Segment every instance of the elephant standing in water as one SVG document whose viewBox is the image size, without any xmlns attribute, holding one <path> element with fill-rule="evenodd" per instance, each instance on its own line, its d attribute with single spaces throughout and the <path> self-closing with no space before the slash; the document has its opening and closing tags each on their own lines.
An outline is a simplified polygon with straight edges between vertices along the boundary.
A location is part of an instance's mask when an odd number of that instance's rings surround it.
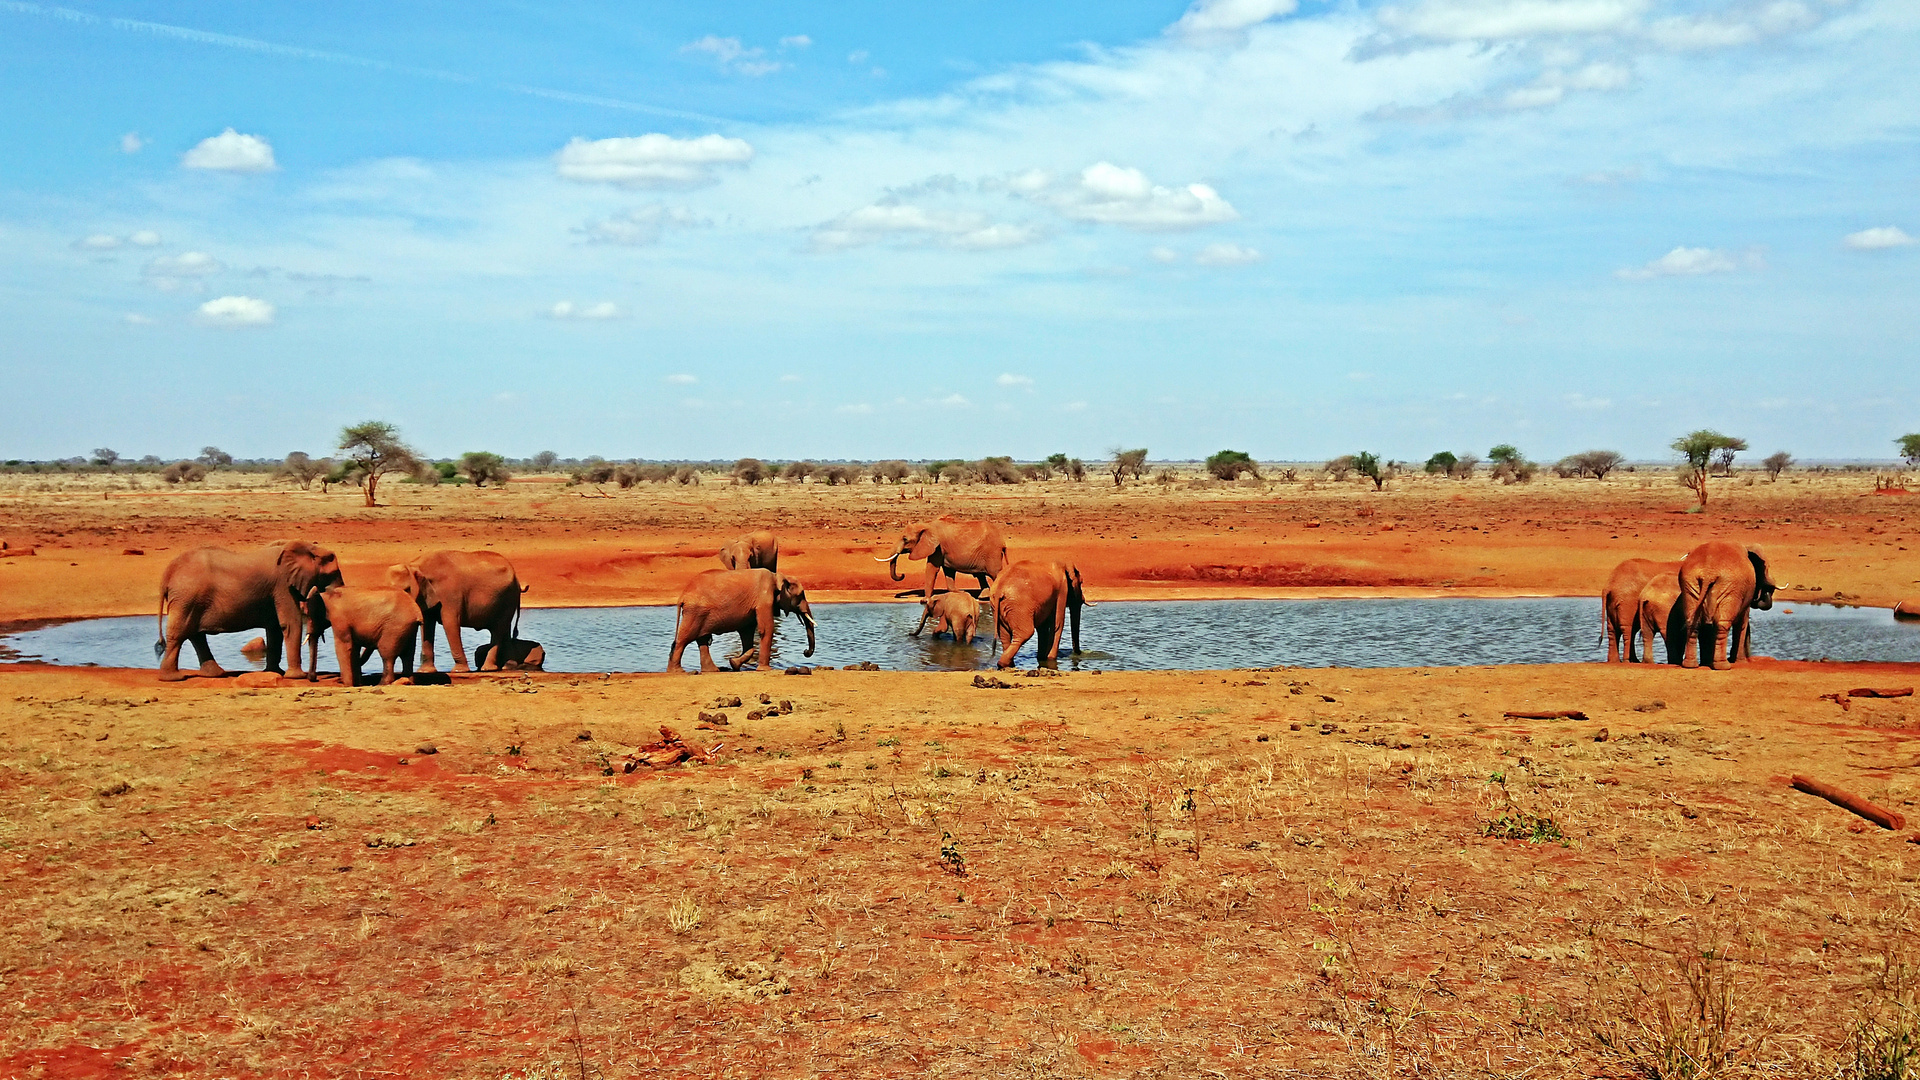
<svg viewBox="0 0 1920 1080">
<path fill-rule="evenodd" d="M 1699 545 L 1686 555 L 1678 575 L 1681 613 L 1679 624 L 1685 636 L 1682 667 L 1699 667 L 1702 652 L 1712 668 L 1721 671 L 1750 656 L 1749 610 L 1769 610 L 1777 585 L 1770 579 L 1766 560 L 1758 550 L 1728 541 L 1713 541 Z"/>
<path fill-rule="evenodd" d="M 926 580 L 920 594 L 924 599 L 934 596 L 939 577 L 945 573 L 956 589 L 958 573 L 975 575 L 979 590 L 986 590 L 1006 565 L 1006 539 L 998 525 L 984 521 L 957 521 L 945 516 L 934 521 L 913 523 L 904 532 L 894 553 L 889 557 L 875 560 L 888 563 L 891 579 L 896 582 L 905 580 L 896 565 L 901 556 L 926 561 Z"/>
<path fill-rule="evenodd" d="M 423 622 L 415 597 L 409 589 L 391 586 L 333 587 L 320 592 L 314 604 L 310 651 L 316 648 L 321 631 L 332 629 L 342 685 L 352 687 L 359 682 L 359 669 L 369 654 L 378 651 L 383 664 L 379 685 L 393 684 L 396 660 L 402 667 L 404 677 L 412 679 L 415 642 Z M 308 679 L 313 681 L 315 661 L 310 661 Z"/>
<path fill-rule="evenodd" d="M 155 644 L 161 682 L 185 679 L 177 664 L 183 643 L 192 643 L 201 676 L 216 677 L 226 674 L 212 658 L 206 634 L 264 630 L 266 669 L 280 672 L 283 645 L 286 651 L 286 676 L 301 678 L 300 646 L 306 608 L 323 589 L 344 584 L 335 553 L 303 541 L 290 541 L 238 552 L 208 547 L 187 552 L 174 559 L 163 572 L 159 608 L 160 639 Z"/>
<path fill-rule="evenodd" d="M 758 530 L 741 536 L 723 546 L 717 555 L 723 567 L 730 570 L 761 569 L 777 571 L 779 555 L 779 537 L 769 530 Z"/>
<path fill-rule="evenodd" d="M 682 672 L 681 659 L 687 644 L 698 641 L 702 673 L 717 671 L 709 650 L 713 634 L 733 632 L 740 634 L 740 652 L 728 658 L 729 667 L 738 671 L 758 640 L 758 669 L 763 672 L 770 670 L 775 616 L 781 613 L 798 614 L 807 631 L 807 646 L 803 655 L 810 657 L 815 651 L 815 623 L 801 582 L 762 568 L 741 570 L 708 570 L 694 576 L 680 594 L 675 637 L 668 663 L 669 672 Z"/>
<path fill-rule="evenodd" d="M 483 669 L 490 659 L 497 670 L 502 668 L 503 650 L 514 638 L 525 586 L 521 585 L 509 560 L 495 552 L 441 550 L 389 570 L 389 583 L 415 594 L 423 628 L 420 666 L 423 672 L 435 672 L 434 639 L 436 626 L 444 628 L 457 672 L 469 672 L 468 657 L 461 638 L 461 627 L 489 630 L 492 649 L 479 660 Z"/>
<path fill-rule="evenodd" d="M 980 604 L 974 597 L 963 591 L 946 591 L 922 601 L 923 615 L 910 636 L 918 636 L 930 618 L 934 621 L 933 636 L 949 630 L 955 642 L 970 645 L 975 635 L 980 612 Z"/>
<path fill-rule="evenodd" d="M 1038 666 L 1057 665 L 1063 627 L 1071 619 L 1073 652 L 1080 653 L 1081 607 L 1093 605 L 1085 599 L 1080 571 L 1072 565 L 1028 560 L 1016 563 L 994 581 L 990 596 L 995 624 L 995 639 L 1003 647 L 996 665 L 1001 668 L 1011 667 L 1018 652 L 1028 639 L 1038 635 L 1036 658 Z"/>
<path fill-rule="evenodd" d="M 1682 663 L 1684 646 L 1688 639 L 1687 626 L 1682 620 L 1682 608 L 1679 602 L 1681 592 L 1678 573 L 1681 564 L 1674 563 L 1672 572 L 1655 576 L 1643 586 L 1639 597 L 1638 626 L 1643 639 L 1640 661 L 1649 664 L 1658 663 L 1652 647 L 1656 633 L 1665 641 L 1668 664 L 1678 665 Z"/>
<path fill-rule="evenodd" d="M 1681 563 L 1641 559 L 1628 559 L 1619 564 L 1611 574 L 1602 595 L 1603 613 L 1603 627 L 1607 648 L 1607 662 L 1634 662 L 1634 638 L 1641 628 L 1639 624 L 1642 591 L 1650 581 L 1663 577 L 1669 580 L 1676 580 Z"/>
</svg>

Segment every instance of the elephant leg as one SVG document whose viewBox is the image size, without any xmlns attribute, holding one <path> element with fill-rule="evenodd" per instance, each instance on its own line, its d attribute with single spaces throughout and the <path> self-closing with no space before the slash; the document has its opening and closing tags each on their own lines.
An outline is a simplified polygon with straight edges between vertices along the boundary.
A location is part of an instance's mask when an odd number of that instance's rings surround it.
<svg viewBox="0 0 1920 1080">
<path fill-rule="evenodd" d="M 410 680 L 414 674 L 414 653 L 416 645 L 417 629 L 406 631 L 401 637 L 399 658 L 401 662 L 404 675 Z"/>
<path fill-rule="evenodd" d="M 421 672 L 433 672 L 437 671 L 434 654 L 435 646 L 435 634 L 443 608 L 430 608 L 423 612 L 421 628 L 422 641 L 420 665 Z"/>
<path fill-rule="evenodd" d="M 187 677 L 178 668 L 179 655 L 187 636 L 184 632 L 184 619 L 177 615 L 169 619 L 163 639 L 163 648 L 159 666 L 159 679 L 166 682 L 181 681 Z"/>
<path fill-rule="evenodd" d="M 267 649 L 265 670 L 281 672 L 284 652 L 284 676 L 291 678 L 302 678 L 300 643 L 305 629 L 297 607 L 293 611 L 292 618 L 278 626 L 269 626 L 265 630 Z"/>
<path fill-rule="evenodd" d="M 935 593 L 935 589 L 941 575 L 941 568 L 936 566 L 930 558 L 926 564 L 925 581 L 922 594 L 925 601 L 931 601 Z"/>
<path fill-rule="evenodd" d="M 1642 644 L 1640 662 L 1644 664 L 1652 664 L 1657 663 L 1654 650 L 1655 627 L 1649 624 L 1641 626 Z"/>
<path fill-rule="evenodd" d="M 976 633 L 976 623 L 972 620 L 963 620 L 960 628 L 955 631 L 955 638 L 970 647 Z"/>
<path fill-rule="evenodd" d="M 1684 613 L 1681 625 L 1682 641 L 1682 667 L 1691 669 L 1699 667 L 1699 651 L 1702 646 L 1701 637 L 1706 631 L 1706 627 L 1697 623 L 1692 611 Z"/>
<path fill-rule="evenodd" d="M 1603 633 L 1606 639 L 1607 654 L 1605 663 L 1613 663 L 1620 661 L 1620 649 L 1619 645 L 1620 631 L 1619 621 L 1614 617 L 1610 608 L 1603 609 Z"/>
<path fill-rule="evenodd" d="M 343 633 L 337 625 L 334 629 L 336 658 L 339 666 L 341 685 L 351 687 L 357 684 L 358 665 L 354 661 L 354 648 L 350 634 Z"/>
<path fill-rule="evenodd" d="M 1728 624 L 1715 621 L 1712 625 L 1712 633 L 1711 650 L 1708 655 L 1713 670 L 1728 670 L 1732 665 L 1728 658 L 1729 641 L 1732 627 Z M 1704 639 L 1700 644 L 1703 650 L 1709 647 Z M 1705 630 L 1703 626 L 1703 638 Z"/>
<path fill-rule="evenodd" d="M 382 671 L 379 684 L 383 686 L 390 685 L 395 681 L 394 669 L 398 653 L 397 647 L 391 646 L 380 650 Z"/>
<path fill-rule="evenodd" d="M 719 670 L 711 655 L 710 648 L 713 636 L 709 634 L 697 638 L 700 660 L 700 672 L 705 673 L 713 673 Z"/>
<path fill-rule="evenodd" d="M 755 651 L 756 631 L 750 628 L 738 632 L 740 646 L 738 651 L 727 658 L 728 665 L 732 670 L 739 671 L 743 666 L 748 656 Z M 765 639 L 770 645 L 770 634 Z"/>
<path fill-rule="evenodd" d="M 513 615 L 510 611 L 496 619 L 488 629 L 492 646 L 492 655 L 493 665 L 496 670 L 504 670 L 504 665 L 507 655 L 506 649 L 513 640 Z M 484 669 L 487 665 L 484 659 L 476 658 L 478 668 Z"/>
<path fill-rule="evenodd" d="M 471 671 L 461 634 L 461 617 L 448 606 L 443 606 L 442 625 L 445 631 L 446 641 L 455 663 L 454 670 L 459 673 L 465 673 Z M 495 641 L 495 663 L 499 662 L 500 646 L 504 643 Z"/>
<path fill-rule="evenodd" d="M 767 609 L 760 617 L 758 629 L 759 637 L 759 649 L 757 659 L 758 670 L 764 673 L 771 670 L 771 652 L 774 640 L 774 613 L 770 603 Z"/>
<path fill-rule="evenodd" d="M 195 632 L 188 638 L 197 657 L 199 674 L 206 677 L 221 677 L 227 673 L 214 659 L 205 632 Z"/>
</svg>

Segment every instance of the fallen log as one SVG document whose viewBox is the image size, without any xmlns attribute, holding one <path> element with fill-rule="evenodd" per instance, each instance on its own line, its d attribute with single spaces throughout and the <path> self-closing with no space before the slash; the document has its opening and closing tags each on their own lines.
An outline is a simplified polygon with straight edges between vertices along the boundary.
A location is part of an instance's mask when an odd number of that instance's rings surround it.
<svg viewBox="0 0 1920 1080">
<path fill-rule="evenodd" d="M 1913 687 L 1895 688 L 1872 688 L 1854 688 L 1847 692 L 1847 696 L 1853 698 L 1896 698 L 1913 696 L 1914 691 Z"/>
<path fill-rule="evenodd" d="M 1530 719 L 1547 720 L 1564 719 L 1582 721 L 1589 719 L 1584 712 L 1577 710 L 1558 710 L 1556 711 L 1505 711 L 1504 716 L 1510 719 Z"/>
<path fill-rule="evenodd" d="M 1805 776 L 1796 774 L 1791 777 L 1791 785 L 1794 789 L 1819 797 L 1889 830 L 1897 831 L 1904 829 L 1905 821 L 1904 816 L 1851 793 Z"/>
</svg>

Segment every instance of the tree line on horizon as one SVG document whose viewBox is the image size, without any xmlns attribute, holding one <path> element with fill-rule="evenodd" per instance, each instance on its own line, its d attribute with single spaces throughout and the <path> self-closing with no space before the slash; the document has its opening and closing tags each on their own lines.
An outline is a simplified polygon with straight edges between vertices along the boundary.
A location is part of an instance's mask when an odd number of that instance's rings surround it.
<svg viewBox="0 0 1920 1080">
<path fill-rule="evenodd" d="M 381 478 L 397 475 L 406 481 L 470 483 L 477 487 L 507 482 L 516 467 L 543 474 L 566 471 L 574 483 L 615 484 L 624 489 L 643 482 L 698 484 L 702 474 L 719 474 L 745 486 L 778 480 L 844 485 L 866 479 L 876 484 L 915 482 L 1009 484 L 1062 478 L 1083 483 L 1092 471 L 1084 461 L 1059 452 L 1039 461 L 1021 463 L 1009 456 L 912 462 L 903 459 L 863 462 L 764 461 L 754 458 L 697 462 L 610 461 L 600 456 L 566 460 L 550 449 L 519 460 L 488 451 L 468 451 L 456 459 L 431 459 L 408 446 L 393 423 L 375 420 L 342 428 L 334 456 L 317 458 L 298 450 L 280 459 L 237 460 L 217 446 L 205 446 L 197 457 L 168 462 L 152 454 L 132 461 L 110 448 L 96 448 L 90 458 L 77 456 L 50 462 L 9 460 L 0 467 L 9 471 L 94 470 L 156 473 L 168 483 L 200 483 L 216 468 L 274 472 L 276 477 L 309 488 L 314 482 L 351 484 L 362 489 L 368 504 L 373 506 Z M 1701 428 L 1673 440 L 1670 447 L 1680 459 L 1675 478 L 1706 506 L 1710 477 L 1732 474 L 1736 456 L 1749 448 L 1745 439 Z M 1358 476 L 1380 491 L 1393 477 L 1417 471 L 1412 464 L 1362 450 L 1328 460 L 1321 469 L 1336 483 Z M 1558 477 L 1603 479 L 1628 465 L 1624 454 L 1609 450 L 1592 450 L 1566 456 L 1550 467 Z M 1508 484 L 1530 482 L 1541 469 L 1513 444 L 1493 446 L 1485 456 L 1490 480 Z M 1202 464 L 1206 475 L 1229 483 L 1246 477 L 1265 482 L 1257 461 L 1247 452 L 1227 449 L 1209 456 Z M 1119 486 L 1146 478 L 1148 449 L 1114 447 L 1101 469 Z M 1482 459 L 1472 452 L 1438 451 L 1417 472 L 1461 480 L 1476 476 Z M 1920 467 L 1920 432 L 1897 437 L 1893 443 L 1908 467 Z M 1795 463 L 1791 453 L 1778 451 L 1759 462 L 1772 481 Z M 1297 468 L 1280 468 L 1271 479 L 1290 483 L 1299 477 Z M 1175 471 L 1164 467 L 1155 479 L 1171 483 Z"/>
</svg>

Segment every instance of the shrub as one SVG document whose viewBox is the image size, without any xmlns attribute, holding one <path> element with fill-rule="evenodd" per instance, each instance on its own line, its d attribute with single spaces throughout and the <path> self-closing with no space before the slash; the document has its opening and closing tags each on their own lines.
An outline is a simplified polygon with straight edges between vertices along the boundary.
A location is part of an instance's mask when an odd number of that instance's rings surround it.
<svg viewBox="0 0 1920 1080">
<path fill-rule="evenodd" d="M 744 483 L 750 486 L 756 485 L 769 476 L 768 468 L 758 459 L 741 458 L 735 464 L 731 473 L 737 483 Z"/>
<path fill-rule="evenodd" d="M 944 477 L 950 483 L 958 483 L 964 475 L 964 463 L 957 460 L 938 460 L 927 463 L 924 470 L 930 482 L 937 483 Z"/>
<path fill-rule="evenodd" d="M 1087 476 L 1087 469 L 1081 459 L 1073 458 L 1066 463 L 1065 471 L 1069 478 L 1075 482 L 1084 482 Z"/>
<path fill-rule="evenodd" d="M 347 455 L 349 462 L 364 480 L 364 496 L 367 507 L 376 505 L 377 485 L 381 476 L 395 473 L 417 474 L 421 468 L 418 455 L 400 439 L 398 429 L 391 423 L 380 421 L 369 421 L 342 429 L 338 449 Z"/>
<path fill-rule="evenodd" d="M 974 465 L 973 470 L 980 482 L 991 484 L 1019 484 L 1025 479 L 1019 470 L 1013 464 L 1011 456 L 986 457 Z"/>
<path fill-rule="evenodd" d="M 1352 455 L 1353 469 L 1360 475 L 1372 481 L 1376 491 L 1380 491 L 1392 474 L 1390 466 L 1384 465 L 1378 455 L 1371 452 L 1363 451 Z"/>
<path fill-rule="evenodd" d="M 92 464 L 105 466 L 110 472 L 120 459 L 121 455 L 117 451 L 110 448 L 95 448 L 92 453 Z"/>
<path fill-rule="evenodd" d="M 639 466 L 631 464 L 623 464 L 614 468 L 612 479 L 622 491 L 630 489 L 643 479 L 643 471 Z"/>
<path fill-rule="evenodd" d="M 1906 461 L 1909 467 L 1920 467 L 1920 433 L 1903 435 L 1894 441 L 1902 458 Z"/>
<path fill-rule="evenodd" d="M 1064 453 L 1056 453 L 1050 455 L 1045 459 L 1045 463 L 1052 472 L 1067 473 L 1070 458 Z"/>
<path fill-rule="evenodd" d="M 310 489 L 312 481 L 326 475 L 334 465 L 331 459 L 312 460 L 305 452 L 294 451 L 288 454 L 276 474 L 276 478 L 284 479 L 298 484 L 304 489 Z"/>
<path fill-rule="evenodd" d="M 458 471 L 466 476 L 478 487 L 482 487 L 489 482 L 499 485 L 510 479 L 510 474 L 505 466 L 505 459 L 500 455 L 491 452 L 478 451 L 464 453 L 458 465 Z"/>
<path fill-rule="evenodd" d="M 856 468 L 844 465 L 833 465 L 823 470 L 821 474 L 828 486 L 851 485 L 856 482 L 859 472 Z"/>
<path fill-rule="evenodd" d="M 1337 482 L 1344 482 L 1353 471 L 1355 466 L 1355 460 L 1354 455 L 1343 455 L 1327 462 L 1323 468 L 1331 479 Z"/>
<path fill-rule="evenodd" d="M 781 477 L 793 483 L 803 483 L 817 471 L 817 466 L 807 461 L 797 461 L 789 464 L 781 470 Z"/>
<path fill-rule="evenodd" d="M 1147 448 L 1129 449 L 1116 448 L 1111 451 L 1112 459 L 1112 473 L 1117 487 L 1122 485 L 1124 478 L 1130 475 L 1137 480 L 1144 475 L 1144 467 L 1148 453 Z"/>
<path fill-rule="evenodd" d="M 1206 471 L 1215 478 L 1229 481 L 1237 479 L 1243 474 L 1249 474 L 1258 479 L 1260 475 L 1256 464 L 1250 456 L 1244 452 L 1233 450 L 1222 450 L 1208 457 L 1205 463 Z"/>
<path fill-rule="evenodd" d="M 1794 460 L 1787 451 L 1778 451 L 1765 458 L 1762 463 L 1769 477 L 1770 481 L 1777 482 L 1778 476 L 1792 465 Z"/>
<path fill-rule="evenodd" d="M 558 461 L 558 455 L 554 451 L 544 450 L 535 454 L 529 461 L 534 469 L 545 472 L 552 469 Z"/>
<path fill-rule="evenodd" d="M 1537 470 L 1537 464 L 1526 459 L 1519 449 L 1511 444 L 1500 444 L 1489 450 L 1488 460 L 1494 464 L 1490 474 L 1491 478 L 1506 484 L 1530 482 Z"/>
<path fill-rule="evenodd" d="M 162 473 L 162 479 L 169 484 L 196 483 L 203 481 L 207 475 L 207 469 L 196 461 L 181 460 L 174 463 L 166 468 Z"/>
<path fill-rule="evenodd" d="M 673 473 L 673 480 L 680 485 L 698 485 L 700 481 L 697 471 L 690 467 L 682 466 Z"/>
<path fill-rule="evenodd" d="M 1457 479 L 1471 479 L 1479 462 L 1478 456 L 1470 452 L 1463 452 L 1453 467 L 1450 471 L 1452 476 Z"/>
<path fill-rule="evenodd" d="M 903 482 L 911 474 L 912 469 L 906 462 L 898 460 L 886 460 L 872 465 L 871 474 L 873 482 L 898 484 Z"/>
<path fill-rule="evenodd" d="M 1425 464 L 1424 471 L 1429 474 L 1451 476 L 1459 461 L 1459 457 L 1448 451 L 1440 451 L 1430 456 Z"/>
<path fill-rule="evenodd" d="M 208 469 L 222 468 L 232 465 L 234 460 L 232 455 L 215 446 L 205 446 L 196 460 Z"/>
<path fill-rule="evenodd" d="M 1604 450 L 1592 450 L 1564 458 L 1555 466 L 1557 473 L 1564 467 L 1569 470 L 1560 475 L 1591 476 L 1598 480 L 1604 480 L 1607 474 L 1619 467 L 1624 460 L 1624 456 L 1617 452 Z"/>
<path fill-rule="evenodd" d="M 1177 481 L 1177 475 L 1174 469 L 1170 467 L 1164 467 L 1156 472 L 1154 479 L 1156 483 L 1162 485 L 1171 485 Z"/>
</svg>

